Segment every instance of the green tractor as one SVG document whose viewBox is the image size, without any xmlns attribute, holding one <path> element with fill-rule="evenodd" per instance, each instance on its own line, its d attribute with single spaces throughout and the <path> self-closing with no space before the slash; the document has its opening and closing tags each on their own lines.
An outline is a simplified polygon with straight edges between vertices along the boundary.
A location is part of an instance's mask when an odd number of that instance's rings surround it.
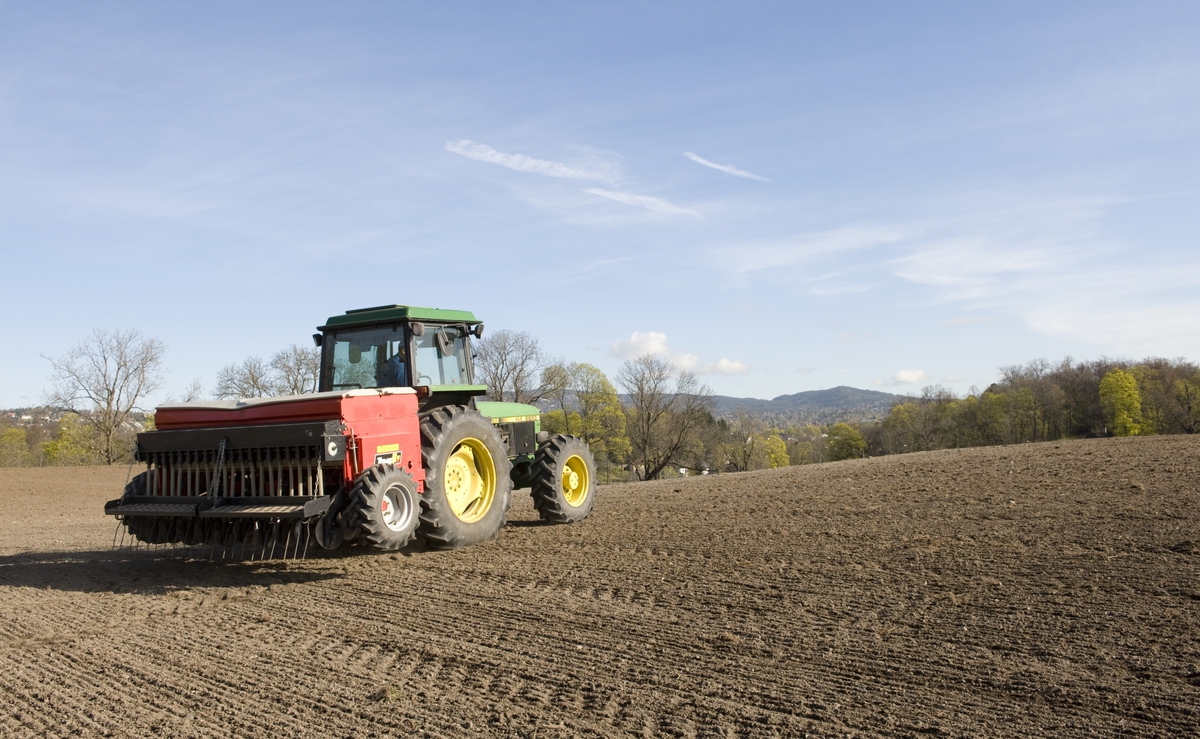
<svg viewBox="0 0 1200 739">
<path fill-rule="evenodd" d="M 529 488 L 539 516 L 548 523 L 573 523 L 588 517 L 595 501 L 595 458 L 582 438 L 541 431 L 539 410 L 533 405 L 480 400 L 488 388 L 475 382 L 471 342 L 482 337 L 483 325 L 471 312 L 393 305 L 354 310 L 330 318 L 313 337 L 322 353 L 318 393 L 297 396 L 167 404 L 155 410 L 156 431 L 139 434 L 136 456 L 146 466 L 106 508 L 135 540 L 142 543 L 252 547 L 251 551 L 295 553 L 312 541 L 328 550 L 352 542 L 391 552 L 414 548 L 453 549 L 494 540 L 505 523 L 512 488 Z"/>
</svg>

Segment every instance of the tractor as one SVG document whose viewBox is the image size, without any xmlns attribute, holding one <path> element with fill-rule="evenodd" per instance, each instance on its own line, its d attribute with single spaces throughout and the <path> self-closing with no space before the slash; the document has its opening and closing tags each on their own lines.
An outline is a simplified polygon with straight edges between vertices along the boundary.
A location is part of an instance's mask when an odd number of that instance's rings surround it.
<svg viewBox="0 0 1200 739">
<path fill-rule="evenodd" d="M 263 556 L 307 552 L 310 541 L 327 550 L 353 544 L 384 551 L 448 550 L 495 540 L 505 523 L 512 489 L 528 487 L 541 520 L 551 523 L 574 523 L 590 515 L 594 502 L 596 478 L 594 457 L 584 439 L 541 431 L 539 409 L 532 405 L 482 400 L 488 387 L 476 383 L 471 342 L 483 336 L 483 325 L 471 312 L 391 305 L 354 310 L 329 318 L 313 337 L 321 352 L 318 392 L 303 395 L 164 404 L 155 409 L 155 430 L 138 434 L 135 460 L 146 465 L 105 508 L 134 543 L 246 548 Z"/>
</svg>

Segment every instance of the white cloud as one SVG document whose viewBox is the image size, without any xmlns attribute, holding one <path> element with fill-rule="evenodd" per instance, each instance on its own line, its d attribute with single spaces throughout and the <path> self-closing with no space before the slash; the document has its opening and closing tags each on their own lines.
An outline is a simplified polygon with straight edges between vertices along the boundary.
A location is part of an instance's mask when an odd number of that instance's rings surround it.
<svg viewBox="0 0 1200 739">
<path fill-rule="evenodd" d="M 629 340 L 621 340 L 614 342 L 610 345 L 610 352 L 615 356 L 621 359 L 632 359 L 649 354 L 655 355 L 666 359 L 682 369 L 690 369 L 696 365 L 699 359 L 697 355 L 678 352 L 671 349 L 667 342 L 667 334 L 659 332 L 641 332 L 635 331 L 631 335 Z"/>
<path fill-rule="evenodd" d="M 674 350 L 668 343 L 666 334 L 659 332 L 638 332 L 634 331 L 628 340 L 619 340 L 610 344 L 609 350 L 612 355 L 621 359 L 633 359 L 649 354 L 657 356 L 670 362 L 679 369 L 691 371 L 704 375 L 744 375 L 749 373 L 750 367 L 739 360 L 726 358 L 700 365 L 698 355 Z"/>
<path fill-rule="evenodd" d="M 881 386 L 894 386 L 906 384 L 915 384 L 924 382 L 929 378 L 925 371 L 918 369 L 901 369 L 888 379 L 876 380 L 875 384 Z"/>
<path fill-rule="evenodd" d="M 704 375 L 713 374 L 727 376 L 748 374 L 750 370 L 749 366 L 738 360 L 734 360 L 726 358 L 722 358 L 716 362 L 703 365 L 694 370 L 696 374 Z"/>
<path fill-rule="evenodd" d="M 639 195 L 596 188 L 587 188 L 584 192 L 613 200 L 628 205 L 646 208 L 652 211 L 675 215 L 687 215 L 699 218 L 704 217 L 697 211 L 675 205 L 666 200 L 650 196 Z"/>
<path fill-rule="evenodd" d="M 684 156 L 699 164 L 734 176 L 767 182 L 771 182 L 769 179 L 729 165 L 718 164 L 708 160 L 692 152 L 684 152 Z"/>
<path fill-rule="evenodd" d="M 459 141 L 446 142 L 446 150 L 474 160 L 500 165 L 518 171 L 565 179 L 602 180 L 612 180 L 611 168 L 583 168 L 549 160 L 533 158 L 522 154 L 511 154 L 498 151 L 487 145 L 463 139 Z"/>
</svg>

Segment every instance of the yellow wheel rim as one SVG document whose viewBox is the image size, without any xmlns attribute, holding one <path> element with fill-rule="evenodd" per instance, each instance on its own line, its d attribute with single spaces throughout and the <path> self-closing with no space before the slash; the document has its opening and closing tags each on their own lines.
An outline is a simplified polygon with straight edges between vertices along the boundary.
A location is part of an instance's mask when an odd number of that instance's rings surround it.
<svg viewBox="0 0 1200 739">
<path fill-rule="evenodd" d="M 586 500 L 590 487 L 590 477 L 587 465 L 584 459 L 577 455 L 573 455 L 566 460 L 564 465 L 561 483 L 564 497 L 567 503 L 573 507 L 578 507 Z"/>
<path fill-rule="evenodd" d="M 449 506 L 454 515 L 465 523 L 472 523 L 481 519 L 489 510 L 495 497 L 497 477 L 494 461 L 484 442 L 474 438 L 468 438 L 460 442 L 446 462 L 444 473 L 444 488 Z"/>
</svg>

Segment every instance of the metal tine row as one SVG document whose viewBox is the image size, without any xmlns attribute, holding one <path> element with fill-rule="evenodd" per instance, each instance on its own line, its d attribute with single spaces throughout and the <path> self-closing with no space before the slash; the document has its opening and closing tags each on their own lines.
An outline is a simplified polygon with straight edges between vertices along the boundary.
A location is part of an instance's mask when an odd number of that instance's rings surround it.
<svg viewBox="0 0 1200 739">
<path fill-rule="evenodd" d="M 204 492 L 219 489 L 228 497 L 322 495 L 324 487 L 320 464 L 320 452 L 317 446 L 291 446 L 221 450 L 184 450 L 150 453 L 147 458 L 149 472 L 148 495 L 197 496 Z"/>
<path fill-rule="evenodd" d="M 310 542 L 314 539 L 313 524 L 279 519 L 212 519 L 142 518 L 135 521 L 118 521 L 111 548 L 173 553 L 178 559 L 198 559 L 238 561 L 254 561 L 275 560 L 277 551 L 281 560 L 301 560 L 306 558 Z"/>
</svg>

